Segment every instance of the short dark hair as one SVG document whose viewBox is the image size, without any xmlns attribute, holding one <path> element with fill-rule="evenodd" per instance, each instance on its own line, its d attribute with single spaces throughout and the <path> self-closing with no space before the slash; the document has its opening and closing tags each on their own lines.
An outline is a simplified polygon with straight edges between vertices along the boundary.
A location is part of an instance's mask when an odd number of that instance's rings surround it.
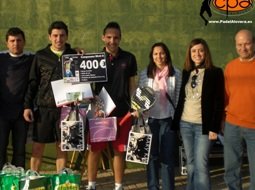
<svg viewBox="0 0 255 190">
<path fill-rule="evenodd" d="M 65 31 L 68 36 L 68 26 L 62 21 L 55 21 L 52 23 L 51 24 L 48 29 L 48 34 L 50 35 L 51 34 L 53 29 L 61 29 L 65 30 Z"/>
<path fill-rule="evenodd" d="M 111 21 L 113 22 L 109 22 L 105 27 L 103 31 L 103 35 L 105 35 L 107 29 L 114 28 L 112 29 L 117 29 L 119 32 L 121 37 L 121 30 L 120 26 L 117 22 Z"/>
<path fill-rule="evenodd" d="M 6 41 L 8 41 L 9 36 L 14 36 L 21 35 L 25 42 L 25 34 L 24 33 L 20 28 L 16 27 L 12 27 L 10 28 L 9 28 L 6 34 Z"/>
</svg>

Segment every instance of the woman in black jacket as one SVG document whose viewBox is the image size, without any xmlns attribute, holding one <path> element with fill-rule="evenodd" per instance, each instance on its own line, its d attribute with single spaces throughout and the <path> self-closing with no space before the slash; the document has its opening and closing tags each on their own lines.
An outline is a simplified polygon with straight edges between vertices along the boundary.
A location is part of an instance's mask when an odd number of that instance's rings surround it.
<svg viewBox="0 0 255 190">
<path fill-rule="evenodd" d="M 205 40 L 201 39 L 193 39 L 191 42 L 187 50 L 182 79 L 182 85 L 178 104 L 175 115 L 175 123 L 179 124 L 185 151 L 187 158 L 188 183 L 186 189 L 189 190 L 206 190 L 211 189 L 209 174 L 208 163 L 209 153 L 211 144 L 211 140 L 217 140 L 217 134 L 220 129 L 224 108 L 224 77 L 222 69 L 218 68 L 213 65 L 209 48 Z"/>
</svg>

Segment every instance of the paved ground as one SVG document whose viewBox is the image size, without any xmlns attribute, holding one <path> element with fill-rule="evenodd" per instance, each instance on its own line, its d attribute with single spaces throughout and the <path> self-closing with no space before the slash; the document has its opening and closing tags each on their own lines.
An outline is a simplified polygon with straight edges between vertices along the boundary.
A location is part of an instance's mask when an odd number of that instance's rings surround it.
<svg viewBox="0 0 255 190">
<path fill-rule="evenodd" d="M 124 188 L 126 190 L 145 190 L 147 189 L 146 182 L 146 173 L 144 168 L 140 168 L 136 169 L 128 169 L 125 171 Z M 212 183 L 212 190 L 227 190 L 223 180 L 224 169 L 220 166 L 213 166 L 213 167 L 210 171 Z M 112 190 L 113 188 L 113 176 L 111 170 L 107 170 L 105 171 L 100 171 L 98 175 L 97 186 L 97 190 Z M 178 173 L 180 173 L 177 169 L 176 174 L 175 182 L 176 190 L 184 190 L 185 188 L 186 180 L 186 176 L 183 176 Z M 245 164 L 242 171 L 243 177 L 243 190 L 248 190 L 249 184 L 249 177 L 248 166 L 249 165 Z M 83 177 L 81 188 L 81 190 L 85 189 L 85 185 L 87 184 L 86 172 Z"/>
</svg>

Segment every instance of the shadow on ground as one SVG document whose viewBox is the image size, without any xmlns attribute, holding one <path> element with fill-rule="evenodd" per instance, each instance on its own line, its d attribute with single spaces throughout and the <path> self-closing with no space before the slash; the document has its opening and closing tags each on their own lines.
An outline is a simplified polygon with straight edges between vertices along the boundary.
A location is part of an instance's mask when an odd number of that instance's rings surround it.
<svg viewBox="0 0 255 190">
<path fill-rule="evenodd" d="M 136 169 L 128 169 L 125 171 L 124 188 L 126 190 L 146 190 L 147 188 L 146 176 L 146 172 L 144 168 L 140 168 Z M 227 189 L 224 182 L 224 168 L 221 167 L 223 166 L 213 166 L 210 171 L 212 186 L 212 190 L 227 190 Z M 112 190 L 114 185 L 113 181 L 113 174 L 111 170 L 107 170 L 103 171 L 99 171 L 98 175 L 97 184 L 97 190 Z M 182 176 L 178 170 L 177 168 L 176 173 L 175 182 L 176 190 L 184 190 L 186 185 L 186 176 Z M 248 165 L 244 164 L 242 169 L 243 183 L 243 190 L 248 190 L 249 186 L 249 181 L 250 177 L 249 176 Z M 81 190 L 84 190 L 87 183 L 87 178 L 86 173 L 84 173 L 82 181 Z"/>
</svg>

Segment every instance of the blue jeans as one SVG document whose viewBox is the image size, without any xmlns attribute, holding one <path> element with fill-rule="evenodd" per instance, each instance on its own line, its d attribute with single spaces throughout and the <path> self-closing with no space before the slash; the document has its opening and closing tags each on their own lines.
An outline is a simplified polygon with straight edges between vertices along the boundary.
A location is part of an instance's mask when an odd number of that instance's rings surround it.
<svg viewBox="0 0 255 190">
<path fill-rule="evenodd" d="M 250 178 L 250 186 L 249 190 L 255 190 L 255 129 L 244 128 L 239 126 L 234 125 L 227 122 L 225 123 L 224 136 L 224 158 L 225 176 L 225 180 L 226 184 L 229 189 L 230 190 L 241 190 L 242 188 L 241 175 L 242 155 L 243 157 L 244 148 L 243 143 L 245 142 L 247 147 L 247 151 L 249 164 Z"/>
<path fill-rule="evenodd" d="M 209 157 L 210 148 L 212 144 L 213 143 L 209 140 L 208 135 L 203 135 L 202 132 L 202 125 L 200 124 L 191 123 L 183 121 L 181 121 L 180 124 L 180 130 L 182 137 L 185 152 L 187 159 L 187 170 L 188 176 L 186 190 L 207 190 L 211 189 L 211 188 L 208 163 Z"/>
<path fill-rule="evenodd" d="M 162 190 L 174 190 L 174 183 L 175 171 L 174 173 L 175 165 L 175 159 L 176 137 L 176 133 L 171 130 L 172 120 L 170 119 L 152 119 L 150 118 L 148 123 L 150 127 L 152 134 L 152 143 L 150 153 L 150 158 L 149 162 L 147 166 L 147 185 L 149 190 L 160 190 L 159 179 L 159 175 L 161 175 L 162 183 Z"/>
</svg>

